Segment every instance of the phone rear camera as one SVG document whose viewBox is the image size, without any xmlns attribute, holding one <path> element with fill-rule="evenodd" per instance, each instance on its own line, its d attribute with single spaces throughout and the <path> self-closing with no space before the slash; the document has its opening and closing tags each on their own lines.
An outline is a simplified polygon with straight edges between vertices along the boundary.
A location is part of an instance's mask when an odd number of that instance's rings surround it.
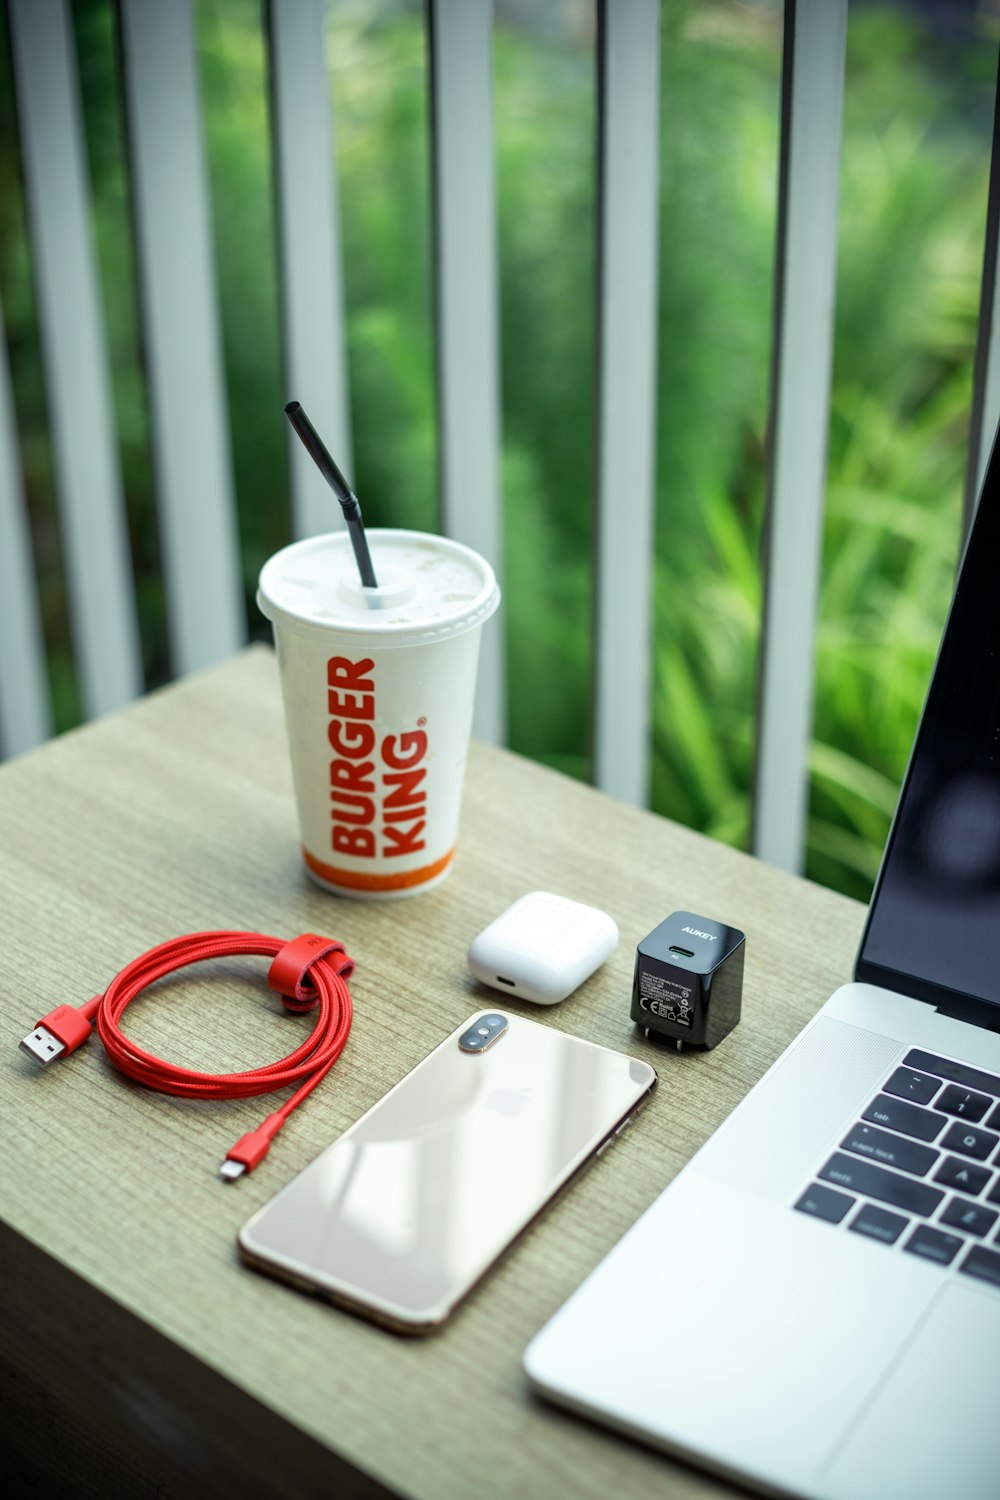
<svg viewBox="0 0 1000 1500">
<path fill-rule="evenodd" d="M 504 1035 L 508 1027 L 507 1018 L 499 1014 L 492 1014 L 484 1017 L 479 1017 L 471 1027 L 458 1038 L 459 1049 L 468 1052 L 483 1052 Z"/>
</svg>

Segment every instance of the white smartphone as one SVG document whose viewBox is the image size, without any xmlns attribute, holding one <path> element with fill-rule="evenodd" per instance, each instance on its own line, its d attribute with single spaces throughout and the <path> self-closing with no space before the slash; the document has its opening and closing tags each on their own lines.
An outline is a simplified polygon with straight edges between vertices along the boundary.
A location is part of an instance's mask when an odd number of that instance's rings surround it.
<svg viewBox="0 0 1000 1500">
<path fill-rule="evenodd" d="M 478 1013 L 454 1032 L 247 1223 L 239 1233 L 239 1249 L 246 1263 L 404 1333 L 424 1333 L 440 1325 L 515 1237 L 578 1172 L 606 1148 L 654 1090 L 657 1075 L 647 1063 L 515 1015 L 493 1010 Z"/>
</svg>

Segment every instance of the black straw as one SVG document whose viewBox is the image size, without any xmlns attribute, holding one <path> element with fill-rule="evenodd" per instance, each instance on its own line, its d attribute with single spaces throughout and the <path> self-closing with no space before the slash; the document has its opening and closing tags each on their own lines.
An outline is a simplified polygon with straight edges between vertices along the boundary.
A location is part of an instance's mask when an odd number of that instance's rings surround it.
<svg viewBox="0 0 1000 1500">
<path fill-rule="evenodd" d="M 365 588 L 378 587 L 365 534 L 359 501 L 320 438 L 299 402 L 291 401 L 283 408 L 291 424 L 320 471 L 336 494 L 344 515 L 362 583 Z"/>
</svg>

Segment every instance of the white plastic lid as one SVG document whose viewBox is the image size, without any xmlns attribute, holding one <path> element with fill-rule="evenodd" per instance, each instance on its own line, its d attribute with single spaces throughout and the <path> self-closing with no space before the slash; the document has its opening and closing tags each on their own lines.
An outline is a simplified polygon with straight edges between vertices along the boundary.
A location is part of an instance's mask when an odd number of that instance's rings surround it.
<svg viewBox="0 0 1000 1500">
<path fill-rule="evenodd" d="M 278 551 L 265 564 L 259 576 L 257 603 L 266 618 L 308 631 L 333 629 L 361 637 L 377 637 L 383 645 L 410 645 L 457 636 L 483 623 L 496 610 L 501 596 L 491 567 L 480 555 L 460 543 L 433 534 L 394 529 L 372 529 L 365 532 L 379 588 L 363 589 L 347 531 L 308 538 Z"/>
</svg>

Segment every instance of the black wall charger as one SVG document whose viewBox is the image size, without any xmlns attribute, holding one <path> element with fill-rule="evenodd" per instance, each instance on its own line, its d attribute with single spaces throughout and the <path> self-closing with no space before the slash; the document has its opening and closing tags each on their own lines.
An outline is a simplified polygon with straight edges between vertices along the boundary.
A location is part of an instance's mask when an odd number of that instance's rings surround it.
<svg viewBox="0 0 1000 1500">
<path fill-rule="evenodd" d="M 716 1046 L 740 1020 L 745 946 L 745 933 L 733 927 L 683 910 L 672 914 L 644 938 L 637 946 L 630 1017 L 647 1032 L 673 1039 L 678 1050 L 685 1048 L 707 1050 Z"/>
</svg>

